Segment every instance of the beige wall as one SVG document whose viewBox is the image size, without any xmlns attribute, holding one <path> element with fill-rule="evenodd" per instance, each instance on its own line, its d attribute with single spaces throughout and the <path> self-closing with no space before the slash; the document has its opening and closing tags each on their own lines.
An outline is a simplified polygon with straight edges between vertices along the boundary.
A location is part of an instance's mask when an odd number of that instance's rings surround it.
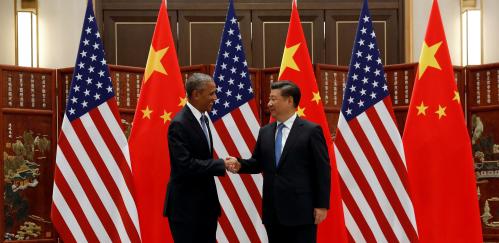
<svg viewBox="0 0 499 243">
<path fill-rule="evenodd" d="M 45 1 L 43 0 L 39 2 L 39 44 L 40 48 L 39 55 L 40 67 L 57 68 L 74 66 L 76 58 L 86 6 L 86 1 L 80 0 L 55 0 Z"/>
<path fill-rule="evenodd" d="M 460 8 L 460 0 L 439 0 L 439 5 L 441 12 L 442 19 L 449 49 L 450 54 L 453 65 L 461 65 L 461 41 Z M 418 62 L 424 37 L 426 33 L 427 24 L 433 1 L 434 0 L 412 0 L 412 16 L 413 14 L 412 24 L 413 36 L 412 41 L 412 57 L 414 62 Z M 494 1 L 498 0 L 491 0 Z"/>
<path fill-rule="evenodd" d="M 483 50 L 482 57 L 483 63 L 492 63 L 499 62 L 499 0 L 482 0 L 483 13 L 482 17 L 483 25 L 483 42 L 482 46 Z"/>
<path fill-rule="evenodd" d="M 11 0 L 0 0 L 0 28 L 1 32 L 0 37 L 0 64 L 15 65 L 15 29 L 14 27 L 15 23 L 14 10 L 14 2 Z"/>
</svg>

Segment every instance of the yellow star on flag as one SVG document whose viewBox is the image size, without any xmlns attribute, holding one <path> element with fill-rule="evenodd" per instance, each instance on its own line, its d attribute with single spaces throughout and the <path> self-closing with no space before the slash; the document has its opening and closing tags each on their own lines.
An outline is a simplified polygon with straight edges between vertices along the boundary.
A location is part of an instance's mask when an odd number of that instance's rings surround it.
<svg viewBox="0 0 499 243">
<path fill-rule="evenodd" d="M 304 114 L 306 108 L 304 107 L 305 108 L 301 108 L 299 105 L 296 112 L 296 114 L 300 117 L 304 117 L 306 116 L 305 113 Z"/>
<path fill-rule="evenodd" d="M 171 114 L 173 113 L 164 111 L 163 115 L 159 117 L 162 118 L 164 120 L 164 124 L 165 124 L 169 121 L 171 121 Z"/>
<path fill-rule="evenodd" d="M 320 99 L 321 101 L 320 93 L 318 92 L 313 92 L 313 97 L 312 101 L 315 101 L 317 105 L 318 104 L 319 104 Z"/>
<path fill-rule="evenodd" d="M 290 68 L 296 71 L 300 71 L 300 70 L 295 61 L 293 58 L 301 43 L 299 43 L 291 47 L 285 47 L 285 48 L 281 63 L 279 75 L 278 77 L 280 78 L 282 74 L 285 70 L 286 68 Z"/>
<path fill-rule="evenodd" d="M 454 96 L 452 100 L 454 100 L 458 102 L 459 104 L 460 102 L 460 95 L 458 91 L 454 91 Z"/>
<path fill-rule="evenodd" d="M 180 101 L 180 104 L 179 102 L 178 106 L 183 107 L 185 106 L 187 102 L 187 98 L 185 97 L 179 97 Z"/>
<path fill-rule="evenodd" d="M 442 43 L 442 41 L 439 42 L 429 47 L 428 46 L 426 42 L 423 42 L 423 46 L 421 54 L 419 61 L 418 74 L 418 78 L 421 79 L 421 78 L 425 72 L 428 67 L 433 67 L 437 69 L 441 70 L 441 68 L 436 58 L 435 59 L 435 55 Z"/>
<path fill-rule="evenodd" d="M 167 52 L 169 48 L 169 47 L 156 51 L 154 49 L 152 45 L 151 45 L 147 61 L 144 77 L 144 83 L 148 81 L 149 77 L 151 76 L 154 71 L 167 75 L 167 73 L 161 61 L 164 56 Z"/>
<path fill-rule="evenodd" d="M 444 116 L 446 116 L 445 109 L 446 111 L 446 107 L 445 106 L 443 107 L 439 105 L 439 108 L 438 109 L 435 113 L 439 115 L 439 119 L 440 119 Z"/>
<path fill-rule="evenodd" d="M 141 110 L 143 113 L 142 119 L 143 117 L 143 119 L 147 117 L 149 119 L 151 119 L 150 115 L 153 111 L 152 109 L 151 111 L 147 105 L 146 108 L 147 109 Z"/>
<path fill-rule="evenodd" d="M 422 115 L 426 115 L 426 109 L 428 109 L 428 106 L 425 106 L 423 102 L 423 100 L 419 106 L 416 106 L 416 107 L 418 111 L 417 115 L 424 114 Z"/>
</svg>

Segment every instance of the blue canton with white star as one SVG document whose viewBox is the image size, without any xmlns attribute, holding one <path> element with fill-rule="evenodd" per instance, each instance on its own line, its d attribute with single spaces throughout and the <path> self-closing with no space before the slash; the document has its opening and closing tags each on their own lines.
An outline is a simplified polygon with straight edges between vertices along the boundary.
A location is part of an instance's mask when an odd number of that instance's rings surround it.
<svg viewBox="0 0 499 243">
<path fill-rule="evenodd" d="M 97 25 L 92 5 L 92 1 L 89 1 L 85 15 L 82 33 L 77 57 L 67 103 L 66 114 L 69 120 L 72 121 L 80 117 L 113 97 L 114 93 L 108 67 L 105 58 L 104 49 L 99 31 Z"/>
<path fill-rule="evenodd" d="M 379 50 L 376 44 L 376 36 L 374 31 L 370 14 L 368 9 L 367 0 L 365 0 L 363 6 L 359 20 L 350 66 L 347 81 L 345 88 L 342 107 L 341 111 L 348 122 L 353 119 L 358 115 L 362 113 L 378 102 L 389 96 L 387 84 L 385 79 L 383 66 L 380 58 Z"/>
<path fill-rule="evenodd" d="M 217 59 L 214 75 L 214 79 L 217 86 L 217 98 L 210 114 L 212 121 L 216 121 L 245 103 L 254 98 L 254 94 L 252 89 L 246 60 L 237 19 L 232 0 L 229 4 L 226 20 Z"/>
</svg>

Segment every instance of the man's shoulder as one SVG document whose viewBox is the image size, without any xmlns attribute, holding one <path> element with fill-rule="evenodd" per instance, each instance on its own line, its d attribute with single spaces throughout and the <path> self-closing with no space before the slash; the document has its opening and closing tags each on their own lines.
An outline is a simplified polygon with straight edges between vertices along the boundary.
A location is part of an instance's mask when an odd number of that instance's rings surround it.
<svg viewBox="0 0 499 243">
<path fill-rule="evenodd" d="M 320 125 L 316 123 L 305 119 L 299 118 L 297 118 L 295 122 L 298 122 L 303 128 L 308 129 L 315 129 L 316 127 L 320 127 Z"/>
</svg>

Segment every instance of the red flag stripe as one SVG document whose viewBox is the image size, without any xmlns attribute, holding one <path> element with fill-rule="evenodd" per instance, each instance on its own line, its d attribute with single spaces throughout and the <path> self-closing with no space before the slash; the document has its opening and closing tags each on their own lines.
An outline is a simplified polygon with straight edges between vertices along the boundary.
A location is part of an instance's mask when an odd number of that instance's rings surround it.
<svg viewBox="0 0 499 243">
<path fill-rule="evenodd" d="M 354 235 L 356 240 L 359 236 L 356 235 L 356 231 L 350 229 L 350 223 L 356 225 L 353 227 L 360 229 L 362 239 L 367 239 L 367 242 L 376 242 L 376 239 L 368 223 L 362 215 L 361 209 L 359 207 L 355 202 L 350 192 L 346 186 L 345 182 L 340 178 L 340 187 L 342 192 L 343 208 L 349 211 L 354 221 L 345 221 L 347 222 L 346 226 L 348 227 L 348 231 L 350 235 Z"/>
<path fill-rule="evenodd" d="M 230 200 L 228 195 L 225 191 L 225 189 L 222 185 L 218 178 L 216 176 L 215 181 L 217 188 L 217 192 L 219 196 L 219 200 L 223 210 L 225 211 L 227 215 L 230 215 L 234 217 L 227 218 L 230 224 L 230 225 L 237 234 L 236 235 L 239 241 L 244 242 L 250 242 L 249 237 L 239 218 L 240 217 L 236 217 L 237 213 Z"/>
<path fill-rule="evenodd" d="M 59 177 L 55 182 L 54 187 L 54 191 L 53 208 L 55 205 L 58 216 L 62 218 L 67 223 L 58 225 L 57 229 L 60 234 L 65 234 L 64 239 L 70 239 L 65 236 L 70 234 L 72 239 L 85 239 L 90 242 L 97 242 L 98 239 L 95 233 L 92 229 L 86 217 L 75 196 L 72 192 L 69 186 L 63 178 Z M 61 172 L 56 165 L 55 172 L 60 173 Z M 64 218 L 60 215 L 60 211 L 64 213 Z"/>
<path fill-rule="evenodd" d="M 397 238 L 392 227 L 390 225 L 387 219 L 388 217 L 385 213 L 382 206 L 378 200 L 380 196 L 376 195 L 375 189 L 370 185 L 374 184 L 368 182 L 369 178 L 364 177 L 365 169 L 359 165 L 359 161 L 356 162 L 354 152 L 349 149 L 344 137 L 342 133 L 338 131 L 336 138 L 335 143 L 344 159 L 349 170 L 357 184 L 359 189 L 362 193 L 368 204 L 375 216 L 377 222 L 388 242 L 397 242 Z M 358 194 L 351 192 L 354 196 L 354 200 L 356 200 Z M 380 188 L 376 188 L 378 192 L 378 195 L 381 193 Z M 375 178 L 370 177 L 371 181 Z M 348 123 L 351 124 L 353 120 Z M 341 131 L 345 131 L 342 128 Z M 350 187 L 347 188 L 351 189 Z"/>
<path fill-rule="evenodd" d="M 231 182 L 229 178 L 225 177 L 219 177 L 219 181 L 224 188 L 224 189 L 227 194 L 228 198 L 231 202 L 239 219 L 244 227 L 244 229 L 250 240 L 250 242 L 261 242 L 256 231 L 252 221 L 248 215 L 248 213 L 245 209 L 237 192 L 235 186 Z"/>
<path fill-rule="evenodd" d="M 213 141 L 215 151 L 219 156 L 224 157 L 229 155 L 233 156 L 244 157 L 248 158 L 248 155 L 245 156 L 239 153 L 240 150 L 235 145 L 233 140 L 232 140 L 228 130 L 223 122 L 218 121 L 213 124 L 214 129 L 211 130 L 214 142 Z M 251 200 L 254 205 L 261 205 L 261 197 L 258 197 L 258 195 L 261 195 L 258 190 L 257 191 L 253 190 L 259 185 L 255 185 L 250 187 L 244 188 L 240 188 L 247 190 L 253 196 L 250 196 Z M 244 180 L 244 184 L 256 184 L 256 182 L 247 179 L 251 177 L 241 177 L 242 180 Z M 235 130 L 231 130 L 232 133 Z M 236 129 L 238 128 L 231 128 Z"/>
<path fill-rule="evenodd" d="M 248 144 L 255 144 L 256 142 L 256 138 L 258 137 L 254 137 L 248 124 L 240 109 L 235 109 L 229 114 L 237 125 L 238 132 L 239 131 L 242 136 L 243 137 L 239 137 L 239 139 L 245 139 L 242 141 Z M 248 155 L 251 155 L 252 150 L 250 150 L 250 154 Z"/>
<path fill-rule="evenodd" d="M 243 210 L 245 210 L 251 219 L 250 221 L 241 220 L 243 224 L 247 229 L 247 231 L 256 231 L 258 236 L 261 241 L 265 241 L 266 237 L 265 230 L 261 222 L 261 212 L 256 207 L 261 204 L 261 197 L 258 197 L 258 190 L 254 190 L 256 187 L 250 176 L 243 176 L 229 174 L 230 182 L 234 187 L 237 192 L 238 199 L 234 198 L 229 195 L 231 201 L 238 200 L 242 201 L 244 206 Z M 228 155 L 239 156 L 240 158 L 238 151 L 242 150 L 237 148 L 229 132 L 225 126 L 225 122 L 218 121 L 213 124 L 212 134 L 214 142 L 215 151 L 219 156 L 224 157 Z M 237 133 L 237 128 L 232 127 L 231 133 Z M 250 187 L 245 187 L 246 184 L 253 185 Z M 223 184 L 224 188 L 227 184 Z M 249 196 L 253 193 L 253 197 Z M 236 212 L 238 212 L 238 208 L 236 208 Z M 236 135 L 232 137 L 239 137 Z M 230 187 L 225 189 L 231 189 Z M 253 191 L 249 191 L 252 189 L 253 187 Z M 246 223 L 252 223 L 250 224 L 244 224 Z"/>
<path fill-rule="evenodd" d="M 362 233 L 362 232 L 356 223 L 355 220 L 348 209 L 348 208 L 344 202 L 343 203 L 343 208 L 345 223 L 349 229 L 348 237 L 349 237 L 350 242 L 366 242 Z M 354 240 L 353 236 L 354 237 L 356 238 Z"/>
<path fill-rule="evenodd" d="M 389 221 L 391 226 L 400 242 L 407 242 L 411 239 L 418 239 L 410 237 L 416 237 L 415 231 L 401 204 L 400 199 L 409 199 L 408 193 L 402 188 L 402 184 L 398 178 L 395 169 L 391 166 L 392 162 L 388 160 L 386 154 L 383 156 L 379 155 L 384 149 L 377 138 L 376 130 L 381 128 L 373 127 L 364 112 L 355 119 L 351 120 L 348 124 L 355 135 L 355 139 L 360 147 L 363 151 L 369 164 L 365 165 L 370 167 L 376 176 L 377 181 L 364 174 L 365 178 L 370 178 L 371 182 L 368 184 L 379 186 L 381 190 L 376 196 L 377 200 L 384 212 L 387 219 L 393 219 Z M 393 187 L 400 188 L 398 191 L 403 195 L 398 195 Z M 371 134 L 366 134 L 367 131 Z"/>
<path fill-rule="evenodd" d="M 61 191 L 64 193 L 72 193 L 75 197 L 80 205 L 85 216 L 100 241 L 111 240 L 110 237 L 118 238 L 118 233 L 104 207 L 87 175 L 82 167 L 68 141 L 65 134 L 61 132 L 59 138 L 57 162 L 57 166 L 62 173 L 60 174 L 68 184 L 70 187 L 70 191 Z M 59 179 L 56 176 L 56 181 Z"/>
<path fill-rule="evenodd" d="M 342 184 L 342 198 L 355 219 L 357 223 L 364 233 L 368 232 L 372 234 L 375 241 L 380 242 L 387 242 L 387 241 L 377 221 L 377 219 L 368 202 L 348 168 L 346 163 L 342 155 L 339 151 L 340 149 L 337 142 L 335 142 L 334 150 L 335 149 L 337 165 L 340 176 L 340 184 Z M 364 228 L 363 222 L 364 222 L 368 225 Z M 353 195 L 357 195 L 354 199 Z M 358 210 L 354 210 L 357 208 L 358 206 Z"/>
<path fill-rule="evenodd" d="M 56 222 L 64 222 L 64 224 L 55 224 L 56 229 L 59 235 L 65 239 L 65 242 L 70 243 L 76 242 L 76 238 L 72 235 L 74 234 L 80 239 L 87 240 L 75 217 L 71 212 L 71 209 L 67 203 L 65 202 L 63 197 L 56 184 L 54 182 L 53 193 L 53 203 L 51 207 L 51 218 Z M 60 213 L 60 211 L 65 213 L 64 218 Z M 70 232 L 69 227 L 71 227 L 71 231 Z M 57 201 L 58 205 L 55 204 Z M 59 207 L 61 209 L 59 212 Z M 97 240 L 97 238 L 94 239 Z"/>
<path fill-rule="evenodd" d="M 104 186 L 101 191 L 97 190 L 100 198 L 105 207 L 108 211 L 118 231 L 121 241 L 132 240 L 134 243 L 141 240 L 133 227 L 134 223 L 131 219 L 126 207 L 125 202 L 132 203 L 134 202 L 133 198 L 125 183 L 123 176 L 120 172 L 116 161 L 114 161 L 107 145 L 102 138 L 89 115 L 85 114 L 79 119 L 73 121 L 72 124 L 75 132 L 89 157 L 92 158 L 92 162 L 95 167 L 96 171 L 99 175 L 97 178 L 101 180 Z M 128 207 L 134 207 L 132 205 Z"/>
<path fill-rule="evenodd" d="M 219 226 L 217 230 L 217 234 L 222 234 L 223 238 L 227 239 L 227 243 L 237 243 L 241 242 L 239 241 L 233 228 L 232 228 L 225 212 L 222 207 L 222 212 L 220 217 L 219 218 Z M 217 237 L 217 240 L 221 243 L 221 237 Z"/>
</svg>

